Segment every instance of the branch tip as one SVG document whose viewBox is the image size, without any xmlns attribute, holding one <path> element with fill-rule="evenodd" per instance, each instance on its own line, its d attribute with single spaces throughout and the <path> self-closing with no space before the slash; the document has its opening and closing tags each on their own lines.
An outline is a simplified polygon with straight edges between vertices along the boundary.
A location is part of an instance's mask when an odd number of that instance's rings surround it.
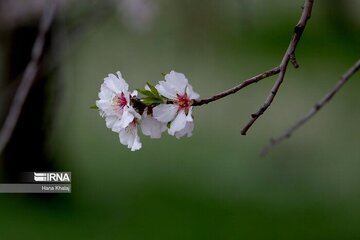
<svg viewBox="0 0 360 240">
<path fill-rule="evenodd" d="M 314 105 L 309 112 L 281 135 L 279 137 L 270 139 L 270 143 L 262 149 L 261 155 L 265 155 L 274 147 L 281 143 L 285 140 L 290 138 L 296 130 L 297 130 L 305 124 L 316 114 L 325 106 L 342 87 L 360 68 L 360 58 L 340 79 L 332 89 L 320 100 L 316 103 Z"/>
</svg>

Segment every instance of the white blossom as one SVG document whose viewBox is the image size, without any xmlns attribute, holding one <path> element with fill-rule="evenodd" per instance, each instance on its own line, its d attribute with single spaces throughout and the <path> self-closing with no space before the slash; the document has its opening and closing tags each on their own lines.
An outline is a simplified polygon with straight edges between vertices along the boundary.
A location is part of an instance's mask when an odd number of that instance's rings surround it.
<svg viewBox="0 0 360 240">
<path fill-rule="evenodd" d="M 104 82 L 101 86 L 99 94 L 100 99 L 96 101 L 96 104 L 99 109 L 100 115 L 105 118 L 106 126 L 119 134 L 120 142 L 125 145 L 133 151 L 140 149 L 142 145 L 141 144 L 140 139 L 137 133 L 137 126 L 142 116 L 131 106 L 131 97 L 135 97 L 137 95 L 137 91 L 130 93 L 128 90 L 128 85 L 122 77 L 121 73 L 117 71 L 117 76 L 113 74 L 109 74 L 108 77 L 104 78 Z"/>
<path fill-rule="evenodd" d="M 143 134 L 152 138 L 160 138 L 162 133 L 167 130 L 169 134 L 179 138 L 185 136 L 191 137 L 194 126 L 192 115 L 192 102 L 200 96 L 194 92 L 191 85 L 183 74 L 172 71 L 165 76 L 165 81 L 161 81 L 154 87 L 148 83 L 143 90 L 139 89 L 140 93 L 146 96 L 140 100 L 137 96 L 137 91 L 130 93 L 128 85 L 119 71 L 117 75 L 109 74 L 104 80 L 99 93 L 99 100 L 95 101 L 101 116 L 105 118 L 106 126 L 119 134 L 119 141 L 133 151 L 139 150 L 142 146 L 138 132 L 139 125 Z"/>
<path fill-rule="evenodd" d="M 165 81 L 160 81 L 156 88 L 160 94 L 170 100 L 173 103 L 167 103 L 161 104 L 153 108 L 153 114 L 154 118 L 163 123 L 170 123 L 170 128 L 169 126 L 168 132 L 170 135 L 174 135 L 179 138 L 186 135 L 191 136 L 193 128 L 192 107 L 192 100 L 199 99 L 199 94 L 193 91 L 193 89 L 184 75 L 184 74 L 172 71 L 165 76 Z"/>
<path fill-rule="evenodd" d="M 113 74 L 109 74 L 108 77 L 104 78 L 104 82 L 101 86 L 101 89 L 99 93 L 99 99 L 96 103 L 102 117 L 105 117 L 106 122 L 106 126 L 111 129 L 115 132 L 119 132 L 121 129 L 125 128 L 136 118 L 141 118 L 140 114 L 136 112 L 134 108 L 130 104 L 130 98 L 136 96 L 138 92 L 134 91 L 131 95 L 128 89 L 128 85 L 122 77 L 121 73 L 118 71 L 116 76 Z"/>
</svg>

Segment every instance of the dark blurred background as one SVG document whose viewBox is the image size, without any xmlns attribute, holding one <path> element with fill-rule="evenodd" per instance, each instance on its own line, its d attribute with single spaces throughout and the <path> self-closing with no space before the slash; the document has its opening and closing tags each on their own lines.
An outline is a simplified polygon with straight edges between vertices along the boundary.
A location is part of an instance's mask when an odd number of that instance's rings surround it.
<svg viewBox="0 0 360 240">
<path fill-rule="evenodd" d="M 289 140 L 273 150 L 266 158 L 258 155 L 270 138 L 278 135 L 300 117 L 333 86 L 342 74 L 360 57 L 360 2 L 356 0 L 315 0 L 313 14 L 296 51 L 300 69 L 294 69 L 290 66 L 284 83 L 272 106 L 256 123 L 246 137 L 240 135 L 240 131 L 252 113 L 262 105 L 275 79 L 270 78 L 219 101 L 195 109 L 195 128 L 193 137 L 179 140 L 165 135 L 160 141 L 142 137 L 143 147 L 139 152 L 131 152 L 119 143 L 118 136 L 105 127 L 105 123 L 96 110 L 88 109 L 95 103 L 103 78 L 109 73 L 120 70 L 132 89 L 144 86 L 147 81 L 154 83 L 162 79 L 161 73 L 173 70 L 184 73 L 201 97 L 207 97 L 238 84 L 240 81 L 278 65 L 287 47 L 294 27 L 300 17 L 303 1 L 187 0 L 102 0 L 80 1 L 62 0 L 59 5 L 55 21 L 46 37 L 46 45 L 39 66 L 39 70 L 11 139 L 0 157 L 0 176 L 3 182 L 15 181 L 20 171 L 72 171 L 73 193 L 64 195 L 0 194 L 0 239 L 34 239 L 45 235 L 55 239 L 326 239 L 360 239 L 360 121 L 359 74 L 355 75 L 330 103 L 313 119 Z M 38 28 L 39 19 L 47 0 L 0 0 L 0 123 L 4 122 L 12 98 L 27 64 Z"/>
</svg>

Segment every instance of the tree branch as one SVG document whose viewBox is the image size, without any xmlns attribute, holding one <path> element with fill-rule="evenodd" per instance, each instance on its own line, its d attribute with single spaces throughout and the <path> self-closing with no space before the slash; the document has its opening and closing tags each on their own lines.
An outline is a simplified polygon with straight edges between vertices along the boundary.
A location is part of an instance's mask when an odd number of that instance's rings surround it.
<svg viewBox="0 0 360 240">
<path fill-rule="evenodd" d="M 275 67 L 275 68 L 269 70 L 245 80 L 240 84 L 230 89 L 220 93 L 208 98 L 200 100 L 194 100 L 192 105 L 195 106 L 200 106 L 220 99 L 237 92 L 243 88 L 247 86 L 269 77 L 277 74 L 281 71 L 279 67 Z"/>
<path fill-rule="evenodd" d="M 53 21 L 55 14 L 57 6 L 57 0 L 52 0 L 47 2 L 48 3 L 43 12 L 39 25 L 39 31 L 33 46 L 31 54 L 31 59 L 26 68 L 23 75 L 20 83 L 17 89 L 10 107 L 9 112 L 7 116 L 0 132 L 0 153 L 3 151 L 11 137 L 16 125 L 22 110 L 22 108 L 38 71 L 40 58 L 43 54 L 44 47 L 45 41 L 45 36 L 49 29 Z"/>
<path fill-rule="evenodd" d="M 218 100 L 227 96 L 233 94 L 246 87 L 254 83 L 256 83 L 266 78 L 279 74 L 279 75 L 270 93 L 263 106 L 255 113 L 251 114 L 251 119 L 243 129 L 242 128 L 241 134 L 245 136 L 247 132 L 253 124 L 267 109 L 273 101 L 284 79 L 287 68 L 289 62 L 291 62 L 295 68 L 299 67 L 295 57 L 295 50 L 305 28 L 307 21 L 310 19 L 314 0 L 305 0 L 302 13 L 300 19 L 298 23 L 295 27 L 293 36 L 282 60 L 280 65 L 262 73 L 243 81 L 243 82 L 236 86 L 232 88 L 208 98 L 193 101 L 193 106 L 200 106 Z"/>
<path fill-rule="evenodd" d="M 279 144 L 286 139 L 290 138 L 293 133 L 302 126 L 313 117 L 316 113 L 320 111 L 324 105 L 328 103 L 334 96 L 351 77 L 352 76 L 360 69 L 360 58 L 340 79 L 337 83 L 321 100 L 317 102 L 309 112 L 301 119 L 297 122 L 291 127 L 282 135 L 277 138 L 273 139 L 270 140 L 270 144 L 265 147 L 262 152 L 262 156 L 268 153 L 272 148 Z"/>
<path fill-rule="evenodd" d="M 251 114 L 251 118 L 252 117 L 245 127 L 242 129 L 241 134 L 245 136 L 247 132 L 258 118 L 266 111 L 273 101 L 284 79 L 287 68 L 289 61 L 291 61 L 295 68 L 298 67 L 295 57 L 295 51 L 298 43 L 306 26 L 308 20 L 310 19 L 313 5 L 313 0 L 305 0 L 302 14 L 300 19 L 294 30 L 294 33 L 289 45 L 281 62 L 279 66 L 280 72 L 278 77 L 273 87 L 270 92 L 270 93 L 263 106 L 255 113 Z"/>
</svg>

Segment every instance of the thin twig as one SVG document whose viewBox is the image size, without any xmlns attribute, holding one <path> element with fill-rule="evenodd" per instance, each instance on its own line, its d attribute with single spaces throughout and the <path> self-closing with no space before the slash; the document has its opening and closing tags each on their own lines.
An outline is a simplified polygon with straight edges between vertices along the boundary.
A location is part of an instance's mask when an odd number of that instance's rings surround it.
<svg viewBox="0 0 360 240">
<path fill-rule="evenodd" d="M 53 21 L 55 14 L 57 6 L 57 0 L 50 0 L 44 9 L 39 25 L 39 30 L 32 49 L 31 55 L 31 59 L 26 68 L 23 75 L 20 83 L 17 89 L 10 107 L 9 112 L 7 116 L 0 132 L 0 153 L 3 151 L 11 137 L 17 123 L 22 110 L 22 108 L 30 90 L 35 78 L 38 71 L 40 58 L 43 54 L 44 47 L 45 41 L 45 36 L 49 29 Z"/>
<path fill-rule="evenodd" d="M 313 117 L 316 113 L 320 111 L 324 105 L 328 103 L 334 96 L 342 87 L 360 68 L 360 58 L 340 79 L 337 83 L 321 100 L 317 102 L 309 112 L 301 119 L 297 122 L 285 132 L 285 133 L 278 137 L 270 140 L 270 144 L 265 147 L 262 152 L 262 156 L 268 153 L 272 148 L 279 144 L 286 139 L 290 138 L 293 133 L 302 126 Z"/>
<path fill-rule="evenodd" d="M 302 14 L 300 19 L 294 30 L 294 33 L 289 45 L 281 62 L 279 66 L 280 72 L 278 77 L 273 87 L 270 92 L 270 93 L 263 106 L 255 113 L 251 114 L 251 118 L 252 117 L 245 127 L 242 129 L 241 134 L 245 136 L 247 132 L 257 119 L 266 111 L 273 101 L 284 79 L 288 64 L 290 60 L 296 68 L 298 65 L 295 58 L 295 51 L 298 43 L 306 26 L 307 21 L 310 19 L 313 5 L 313 0 L 305 0 Z"/>
<path fill-rule="evenodd" d="M 220 99 L 229 95 L 233 94 L 237 92 L 243 88 L 251 84 L 256 83 L 261 80 L 277 74 L 281 71 L 279 67 L 275 67 L 275 68 L 269 70 L 245 80 L 240 84 L 230 89 L 220 93 L 208 98 L 199 100 L 194 100 L 193 104 L 191 105 L 196 106 L 200 106 Z"/>
</svg>

